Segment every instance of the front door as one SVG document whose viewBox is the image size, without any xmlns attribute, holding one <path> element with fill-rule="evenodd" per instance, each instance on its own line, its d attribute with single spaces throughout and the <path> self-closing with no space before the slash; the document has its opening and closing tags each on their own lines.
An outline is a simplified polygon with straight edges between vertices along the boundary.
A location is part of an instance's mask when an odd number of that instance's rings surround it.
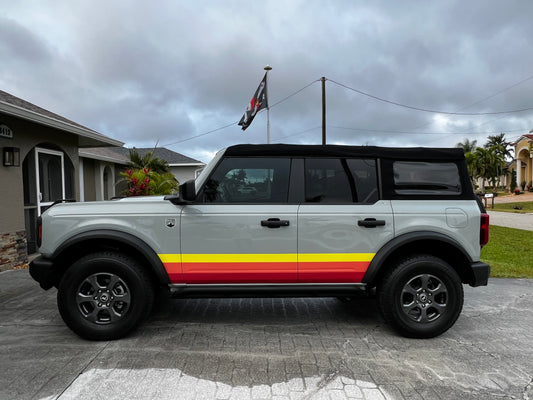
<svg viewBox="0 0 533 400">
<path fill-rule="evenodd" d="M 60 200 L 65 198 L 65 189 L 64 156 L 63 152 L 40 148 L 35 148 L 37 178 L 36 182 L 37 186 L 37 209 L 39 217 L 54 201 Z"/>
<path fill-rule="evenodd" d="M 184 282 L 190 284 L 209 284 L 226 283 L 242 284 L 265 283 L 297 283 L 297 213 L 298 205 L 287 204 L 290 167 L 290 159 L 270 158 L 227 158 L 222 160 L 199 193 L 199 200 L 197 204 L 186 205 L 181 212 L 181 262 Z"/>
</svg>

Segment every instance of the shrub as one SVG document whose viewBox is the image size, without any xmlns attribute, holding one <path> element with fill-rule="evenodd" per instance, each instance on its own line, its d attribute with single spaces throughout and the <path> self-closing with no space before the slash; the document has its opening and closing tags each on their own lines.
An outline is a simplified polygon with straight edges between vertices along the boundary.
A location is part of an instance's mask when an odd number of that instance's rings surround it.
<svg viewBox="0 0 533 400">
<path fill-rule="evenodd" d="M 162 173 L 153 172 L 150 168 L 143 168 L 141 169 L 129 169 L 121 173 L 128 185 L 128 189 L 126 189 L 124 193 L 127 197 L 134 196 L 160 195 L 173 194 L 177 192 L 179 185 L 177 181 L 172 174 L 168 172 Z"/>
</svg>

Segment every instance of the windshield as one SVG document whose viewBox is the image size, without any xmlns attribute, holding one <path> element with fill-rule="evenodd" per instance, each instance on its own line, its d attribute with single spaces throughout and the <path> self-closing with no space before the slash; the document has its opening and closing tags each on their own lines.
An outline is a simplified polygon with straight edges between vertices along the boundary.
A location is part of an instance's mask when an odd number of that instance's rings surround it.
<svg viewBox="0 0 533 400">
<path fill-rule="evenodd" d="M 195 185 L 196 193 L 198 193 L 199 189 L 203 186 L 207 178 L 211 173 L 214 168 L 218 163 L 221 158 L 225 152 L 225 149 L 223 149 L 218 152 L 215 156 L 207 165 L 202 171 L 195 181 Z"/>
</svg>

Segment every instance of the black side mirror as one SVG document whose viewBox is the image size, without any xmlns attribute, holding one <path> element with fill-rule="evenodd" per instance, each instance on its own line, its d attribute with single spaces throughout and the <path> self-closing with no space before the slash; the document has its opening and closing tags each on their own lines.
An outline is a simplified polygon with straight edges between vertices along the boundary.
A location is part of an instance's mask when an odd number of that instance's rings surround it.
<svg viewBox="0 0 533 400">
<path fill-rule="evenodd" d="M 179 186 L 179 194 L 182 199 L 189 202 L 190 201 L 194 201 L 196 198 L 195 181 L 193 180 L 189 180 Z"/>
<path fill-rule="evenodd" d="M 174 204 L 179 205 L 183 205 L 194 201 L 196 199 L 195 180 L 189 180 L 179 186 L 179 193 L 176 195 L 171 195 L 165 196 L 165 200 L 167 200 Z"/>
</svg>

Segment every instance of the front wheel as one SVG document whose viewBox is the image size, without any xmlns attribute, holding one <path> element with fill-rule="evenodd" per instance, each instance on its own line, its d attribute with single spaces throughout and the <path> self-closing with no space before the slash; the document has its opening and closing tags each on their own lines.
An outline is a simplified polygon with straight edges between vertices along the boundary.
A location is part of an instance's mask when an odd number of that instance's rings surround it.
<svg viewBox="0 0 533 400">
<path fill-rule="evenodd" d="M 137 261 L 123 254 L 107 252 L 101 252 L 88 255 L 75 262 L 66 272 L 62 278 L 58 288 L 57 301 L 60 314 L 68 327 L 81 337 L 92 340 L 111 340 L 123 337 L 148 316 L 152 306 L 154 295 L 150 279 L 146 272 Z"/>
<path fill-rule="evenodd" d="M 436 257 L 425 255 L 419 255 L 404 260 L 397 264 L 384 278 L 378 289 L 378 302 L 380 310 L 385 320 L 404 336 L 418 338 L 428 338 L 438 336 L 447 330 L 455 323 L 461 312 L 463 304 L 463 289 L 461 281 L 456 271 L 443 260 Z"/>
</svg>

